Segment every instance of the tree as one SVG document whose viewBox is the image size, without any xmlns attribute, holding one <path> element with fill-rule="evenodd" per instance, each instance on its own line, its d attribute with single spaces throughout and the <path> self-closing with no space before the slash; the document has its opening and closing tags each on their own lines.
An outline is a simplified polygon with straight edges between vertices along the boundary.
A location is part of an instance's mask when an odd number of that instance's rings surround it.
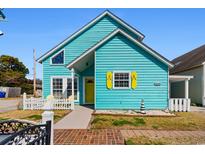
<svg viewBox="0 0 205 154">
<path fill-rule="evenodd" d="M 23 63 L 18 60 L 20 59 L 7 55 L 3 55 L 1 56 L 0 57 L 0 86 L 20 87 L 25 83 L 27 82 L 26 76 L 29 72 L 28 68 L 26 68 L 26 67 Z"/>
<path fill-rule="evenodd" d="M 28 67 L 27 69 L 26 67 L 23 63 L 18 60 L 20 59 L 7 55 L 2 55 L 0 58 L 0 71 L 6 72 L 7 71 L 12 71 L 21 73 L 25 76 L 27 76 L 25 75 L 29 73 Z"/>
</svg>

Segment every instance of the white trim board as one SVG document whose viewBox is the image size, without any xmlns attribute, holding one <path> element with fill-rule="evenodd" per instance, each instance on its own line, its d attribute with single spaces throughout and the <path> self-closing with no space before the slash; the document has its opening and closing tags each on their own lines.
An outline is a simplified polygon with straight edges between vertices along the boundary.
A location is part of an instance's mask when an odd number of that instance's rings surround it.
<svg viewBox="0 0 205 154">
<path fill-rule="evenodd" d="M 102 18 L 107 15 L 114 19 L 116 21 L 120 24 L 122 25 L 131 31 L 135 34 L 141 37 L 141 41 L 144 37 L 145 36 L 133 28 L 123 21 L 121 20 L 110 12 L 106 10 L 105 12 L 104 12 L 89 23 L 83 27 L 78 31 L 66 39 L 55 47 L 39 58 L 36 60 L 40 63 L 42 63 L 43 60 L 51 54 L 63 46 L 74 38 L 76 37 L 90 27 L 100 20 Z"/>
<path fill-rule="evenodd" d="M 188 79 L 189 80 L 193 78 L 194 78 L 194 76 L 186 75 L 169 75 L 169 80 L 174 79 L 172 80 L 177 79 L 187 80 Z"/>
<path fill-rule="evenodd" d="M 128 39 L 141 47 L 150 54 L 152 55 L 161 61 L 166 64 L 170 67 L 171 67 L 175 66 L 163 58 L 161 57 L 152 50 L 140 42 L 136 40 L 131 36 L 125 32 L 120 29 L 118 29 L 116 30 L 109 35 L 107 36 L 102 40 L 91 48 L 84 53 L 69 64 L 68 63 L 67 68 L 72 68 L 75 63 L 80 60 L 84 57 L 90 53 L 95 51 L 96 49 L 97 48 L 103 44 L 111 38 L 118 34 L 119 33 L 128 38 Z"/>
</svg>

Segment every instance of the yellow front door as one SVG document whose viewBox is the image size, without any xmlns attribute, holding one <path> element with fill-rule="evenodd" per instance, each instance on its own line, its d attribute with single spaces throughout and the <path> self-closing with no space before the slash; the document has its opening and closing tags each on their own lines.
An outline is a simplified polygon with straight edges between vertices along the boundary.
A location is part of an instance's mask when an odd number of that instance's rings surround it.
<svg viewBox="0 0 205 154">
<path fill-rule="evenodd" d="M 93 104 L 94 102 L 94 78 L 85 78 L 85 103 L 89 104 Z"/>
</svg>

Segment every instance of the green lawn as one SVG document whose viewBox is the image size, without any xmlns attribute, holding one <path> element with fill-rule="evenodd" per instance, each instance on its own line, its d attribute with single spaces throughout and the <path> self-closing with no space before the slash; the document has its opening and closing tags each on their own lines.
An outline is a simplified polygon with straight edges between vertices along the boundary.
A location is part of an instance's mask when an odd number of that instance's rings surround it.
<svg viewBox="0 0 205 154">
<path fill-rule="evenodd" d="M 2 113 L 0 113 L 0 120 L 18 119 L 31 120 L 29 121 L 40 122 L 42 118 L 41 114 L 45 111 L 39 110 L 13 110 L 15 111 L 10 111 Z M 71 112 L 70 110 L 55 110 L 54 113 L 54 122 L 57 122 L 58 121 Z"/>
<path fill-rule="evenodd" d="M 126 144 L 129 145 L 186 145 L 205 144 L 205 138 L 203 137 L 174 137 L 176 138 L 172 137 L 163 137 L 159 138 L 159 137 L 152 138 L 143 136 L 141 136 L 134 138 L 130 138 L 125 141 Z"/>
<path fill-rule="evenodd" d="M 94 129 L 108 128 L 129 129 L 145 129 L 166 130 L 205 130 L 205 113 L 203 112 L 178 112 L 180 113 L 176 113 L 176 117 L 133 117 L 121 116 L 101 115 L 96 115 L 91 123 L 91 128 Z"/>
</svg>

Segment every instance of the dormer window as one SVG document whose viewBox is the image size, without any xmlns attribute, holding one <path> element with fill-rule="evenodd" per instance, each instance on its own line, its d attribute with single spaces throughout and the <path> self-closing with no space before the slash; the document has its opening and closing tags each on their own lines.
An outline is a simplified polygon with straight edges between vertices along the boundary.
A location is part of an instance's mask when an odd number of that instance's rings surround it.
<svg viewBox="0 0 205 154">
<path fill-rule="evenodd" d="M 64 64 L 64 50 L 61 51 L 54 55 L 51 59 L 51 64 L 57 65 L 61 65 Z"/>
</svg>

